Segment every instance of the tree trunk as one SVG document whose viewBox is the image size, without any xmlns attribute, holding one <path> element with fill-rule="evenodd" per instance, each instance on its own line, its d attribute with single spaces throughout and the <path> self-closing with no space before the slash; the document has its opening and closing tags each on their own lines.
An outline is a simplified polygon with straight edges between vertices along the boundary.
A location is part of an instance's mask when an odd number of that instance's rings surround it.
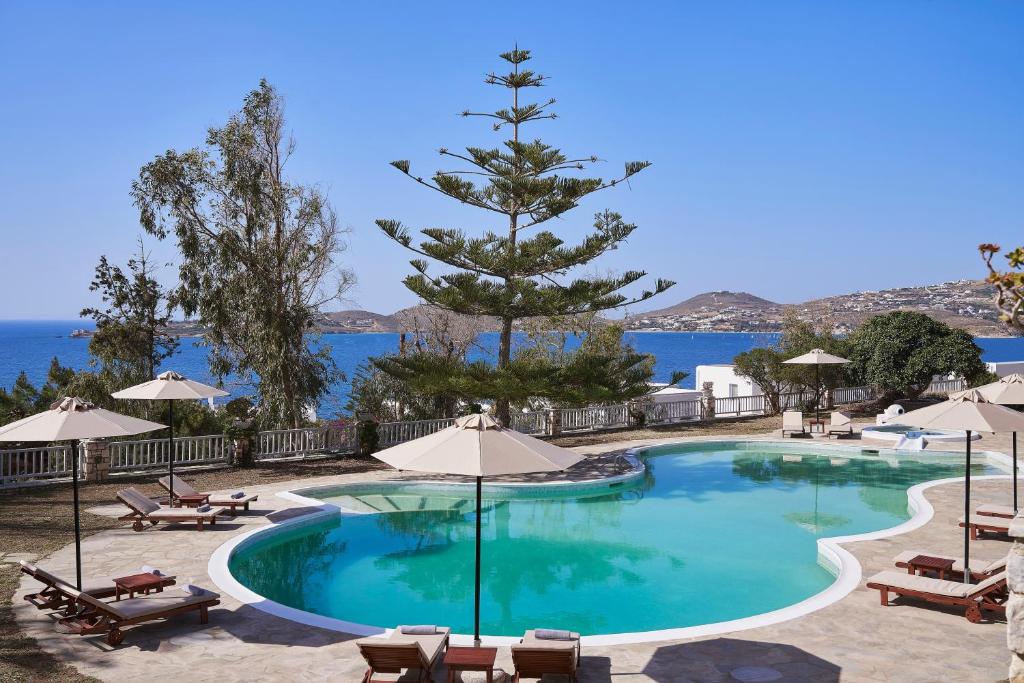
<svg viewBox="0 0 1024 683">
<path fill-rule="evenodd" d="M 506 318 L 502 320 L 502 327 L 500 336 L 498 365 L 500 369 L 508 366 L 510 362 L 512 335 L 512 326 L 513 322 L 512 318 Z M 507 427 L 511 424 L 510 413 L 510 401 L 506 398 L 498 397 L 496 404 L 496 418 L 503 426 Z"/>
</svg>

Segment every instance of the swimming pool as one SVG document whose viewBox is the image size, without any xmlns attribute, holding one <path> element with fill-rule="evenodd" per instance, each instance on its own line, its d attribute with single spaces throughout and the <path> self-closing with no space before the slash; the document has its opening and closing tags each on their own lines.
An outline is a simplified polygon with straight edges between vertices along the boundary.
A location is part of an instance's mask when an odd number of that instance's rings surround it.
<svg viewBox="0 0 1024 683">
<path fill-rule="evenodd" d="M 649 449 L 641 455 L 647 469 L 636 480 L 564 490 L 549 486 L 484 488 L 482 633 L 514 637 L 533 627 L 567 627 L 588 634 L 635 633 L 687 627 L 749 617 L 797 603 L 829 587 L 836 578 L 818 563 L 817 538 L 862 533 L 891 527 L 908 520 L 907 488 L 925 481 L 963 475 L 963 458 L 954 454 L 900 455 L 755 442 L 681 443 Z M 302 492 L 333 504 L 378 513 L 328 517 L 318 522 L 256 535 L 232 551 L 229 570 L 239 583 L 262 597 L 289 607 L 354 623 L 386 627 L 401 623 L 444 623 L 463 633 L 472 631 L 474 513 L 471 488 L 439 484 L 376 483 Z M 999 472 L 984 461 L 973 466 L 974 474 Z"/>
</svg>

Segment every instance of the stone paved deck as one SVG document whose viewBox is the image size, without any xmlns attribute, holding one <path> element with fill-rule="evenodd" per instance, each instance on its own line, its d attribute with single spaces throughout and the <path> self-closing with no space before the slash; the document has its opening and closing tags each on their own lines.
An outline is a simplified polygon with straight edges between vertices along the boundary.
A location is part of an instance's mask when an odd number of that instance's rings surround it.
<svg viewBox="0 0 1024 683">
<path fill-rule="evenodd" d="M 860 587 L 841 601 L 810 615 L 784 623 L 713 637 L 683 641 L 584 648 L 580 680 L 627 682 L 729 681 L 737 667 L 770 667 L 782 673 L 782 681 L 995 681 L 1005 677 L 1008 659 L 1004 623 L 971 624 L 951 611 L 903 605 L 880 608 L 876 592 Z M 99 637 L 83 638 L 55 633 L 51 618 L 26 604 L 16 607 L 18 622 L 47 650 L 72 663 L 82 672 L 110 682 L 168 680 L 186 673 L 219 682 L 319 680 L 358 681 L 364 668 L 351 636 L 301 625 L 266 614 L 226 596 L 202 628 L 192 616 L 130 628 L 123 645 L 112 649 Z M 305 486 L 389 478 L 389 471 L 318 479 L 246 489 L 262 494 L 253 512 L 199 533 L 185 528 L 161 525 L 138 534 L 127 528 L 98 533 L 84 541 L 85 574 L 115 576 L 149 563 L 177 574 L 180 579 L 214 587 L 206 572 L 209 555 L 222 543 L 237 534 L 301 514 L 297 504 L 273 495 L 278 491 Z M 956 553 L 962 536 L 954 524 L 962 506 L 962 483 L 930 488 L 925 495 L 937 510 L 933 520 L 918 530 L 893 538 L 846 545 L 863 565 L 865 576 L 891 566 L 891 557 L 909 547 Z M 1009 486 L 1001 480 L 976 483 L 975 501 L 1009 502 Z M 73 549 L 68 546 L 44 561 L 47 567 L 69 576 L 73 570 Z M 971 547 L 978 558 L 995 558 L 1009 550 L 1007 541 L 980 540 Z M 617 451 L 637 444 L 625 442 L 579 449 L 583 451 Z M 508 650 L 500 651 L 498 665 L 510 670 Z M 15 601 L 35 584 L 25 578 Z M 990 441 L 978 446 L 994 449 L 1000 442 Z"/>
</svg>

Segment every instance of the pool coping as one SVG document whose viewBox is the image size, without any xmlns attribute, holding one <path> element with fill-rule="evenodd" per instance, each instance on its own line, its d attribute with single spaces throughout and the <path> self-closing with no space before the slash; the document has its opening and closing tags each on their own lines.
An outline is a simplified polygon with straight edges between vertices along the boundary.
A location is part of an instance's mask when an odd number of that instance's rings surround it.
<svg viewBox="0 0 1024 683">
<path fill-rule="evenodd" d="M 605 646 L 687 639 L 743 631 L 776 624 L 808 615 L 836 603 L 857 588 L 862 578 L 862 568 L 856 557 L 842 546 L 846 544 L 898 536 L 922 527 L 934 517 L 934 509 L 923 493 L 934 486 L 965 482 L 965 477 L 952 477 L 919 483 L 907 489 L 909 519 L 896 526 L 860 534 L 817 539 L 819 565 L 837 577 L 835 581 L 821 591 L 789 606 L 739 619 L 676 628 L 581 636 L 583 646 Z M 355 511 L 297 493 L 333 487 L 313 486 L 278 492 L 277 496 L 317 511 L 279 523 L 259 527 L 230 539 L 216 549 L 208 561 L 208 574 L 219 588 L 244 604 L 271 615 L 307 625 L 358 636 L 389 636 L 394 629 L 342 620 L 298 609 L 268 599 L 250 590 L 235 579 L 228 568 L 231 555 L 262 535 L 273 534 L 319 522 L 334 516 L 358 516 L 382 513 Z M 698 438 L 662 442 L 630 448 L 624 455 L 632 465 L 630 472 L 612 477 L 566 482 L 500 482 L 495 487 L 563 487 L 570 489 L 628 480 L 643 475 L 646 469 L 639 455 L 650 449 L 681 444 L 750 443 L 800 449 L 835 449 L 851 459 L 877 459 L 884 453 L 893 456 L 919 453 L 885 448 L 870 448 L 818 442 L 807 444 L 763 438 Z M 1010 470 L 1012 466 L 1011 457 L 998 451 L 982 450 L 971 454 Z M 481 635 L 483 644 L 500 646 L 518 643 L 521 638 L 512 636 Z M 400 479 L 374 481 L 373 484 L 438 484 L 431 480 Z M 451 642 L 457 645 L 472 645 L 473 635 L 452 633 Z M 972 476 L 972 481 L 1010 479 L 1012 474 Z M 963 458 L 963 451 L 929 451 Z M 474 484 L 445 482 L 446 487 L 470 487 Z M 352 482 L 350 487 L 370 482 Z"/>
</svg>

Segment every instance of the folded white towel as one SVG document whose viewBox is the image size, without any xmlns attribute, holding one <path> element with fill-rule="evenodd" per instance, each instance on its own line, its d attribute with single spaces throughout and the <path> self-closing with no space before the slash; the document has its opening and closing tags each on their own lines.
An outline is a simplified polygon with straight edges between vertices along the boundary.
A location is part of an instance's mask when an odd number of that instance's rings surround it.
<svg viewBox="0 0 1024 683">
<path fill-rule="evenodd" d="M 245 497 L 245 493 L 243 491 L 239 491 L 234 493 L 229 496 L 233 499 L 240 499 L 244 497 Z"/>
<path fill-rule="evenodd" d="M 537 639 L 548 640 L 574 640 L 571 632 L 567 630 L 543 629 L 535 629 L 535 636 Z"/>
<path fill-rule="evenodd" d="M 165 574 L 160 570 L 154 567 L 148 565 L 144 565 L 141 569 L 141 573 L 148 573 L 152 574 L 156 576 L 165 576 Z"/>
<path fill-rule="evenodd" d="M 188 593 L 192 595 L 202 595 L 206 593 L 206 589 L 203 588 L 190 583 L 186 583 L 180 586 L 181 590 Z"/>
<path fill-rule="evenodd" d="M 201 505 L 197 508 L 197 512 L 203 513 L 208 512 L 212 509 L 210 505 L 208 504 L 204 504 L 202 505 Z"/>
<path fill-rule="evenodd" d="M 403 634 L 414 635 L 434 635 L 437 631 L 436 625 L 412 625 L 408 626 L 401 626 L 399 631 Z"/>
</svg>

